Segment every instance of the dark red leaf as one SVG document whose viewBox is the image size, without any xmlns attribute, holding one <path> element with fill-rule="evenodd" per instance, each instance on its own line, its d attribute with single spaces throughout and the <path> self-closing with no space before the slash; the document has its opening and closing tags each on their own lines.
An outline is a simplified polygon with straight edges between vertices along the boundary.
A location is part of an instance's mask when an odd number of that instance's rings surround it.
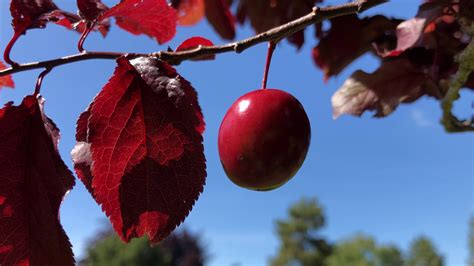
<svg viewBox="0 0 474 266">
<path fill-rule="evenodd" d="M 322 2 L 322 0 L 293 1 L 285 0 L 263 0 L 259 1 L 249 0 L 240 0 L 238 8 L 237 15 L 239 22 L 243 23 L 247 17 L 249 19 L 251 24 L 257 33 L 260 33 L 298 18 L 311 12 L 316 3 Z M 290 42 L 296 45 L 297 48 L 301 48 L 304 42 L 304 30 L 296 33 L 289 38 Z"/>
<path fill-rule="evenodd" d="M 86 21 L 95 22 L 93 30 L 100 32 L 105 38 L 110 28 L 110 23 L 109 19 L 104 19 L 98 22 L 97 20 L 103 13 L 109 9 L 106 5 L 101 2 L 101 0 L 77 0 L 77 4 L 79 11 L 79 15 L 85 20 L 82 20 L 78 23 L 74 25 L 74 26 L 78 32 L 84 32 L 86 25 Z"/>
<path fill-rule="evenodd" d="M 190 50 L 198 47 L 199 46 L 213 46 L 214 44 L 209 40 L 205 38 L 197 36 L 198 37 L 192 37 L 188 39 L 187 39 L 177 47 L 176 52 Z M 196 60 L 213 60 L 215 59 L 215 55 L 211 55 L 209 56 L 203 57 Z"/>
<path fill-rule="evenodd" d="M 14 88 L 15 85 L 11 75 L 8 75 L 0 77 L 0 91 L 2 87 L 7 87 Z M 0 70 L 2 70 L 7 68 L 1 60 L 0 63 Z"/>
<path fill-rule="evenodd" d="M 289 42 L 296 46 L 297 49 L 301 49 L 305 41 L 305 38 L 304 31 L 302 30 L 291 35 L 287 38 Z"/>
<path fill-rule="evenodd" d="M 10 7 L 10 11 L 13 19 L 12 24 L 14 28 L 15 32 L 22 32 L 29 28 L 44 27 L 47 21 L 43 20 L 39 20 L 39 18 L 59 8 L 50 0 L 41 0 L 37 1 L 33 0 L 11 0 Z"/>
<path fill-rule="evenodd" d="M 11 0 L 10 9 L 13 19 L 12 24 L 16 35 L 18 36 L 25 33 L 26 30 L 34 28 L 44 28 L 48 22 L 52 22 L 58 25 L 81 32 L 84 30 L 84 23 L 78 15 L 67 12 L 60 9 L 50 0 Z M 104 20 L 94 27 L 94 30 L 100 31 L 105 38 L 110 26 L 108 20 Z"/>
<path fill-rule="evenodd" d="M 90 116 L 90 107 L 81 114 L 77 122 L 76 133 L 76 139 L 77 143 L 72 152 L 71 153 L 74 163 L 74 168 L 78 177 L 83 183 L 91 195 L 95 198 L 94 192 L 92 188 L 92 171 L 91 173 L 92 156 L 90 152 L 90 143 L 87 142 L 87 132 L 88 120 Z"/>
<path fill-rule="evenodd" d="M 74 186 L 74 178 L 60 157 L 57 150 L 57 143 L 59 139 L 59 131 L 51 120 L 45 116 L 42 110 L 42 99 L 38 100 L 33 96 L 26 96 L 20 106 L 14 106 L 10 103 L 0 110 L 0 255 L 0 265 L 49 265 L 53 266 L 66 265 L 74 265 L 74 259 L 69 241 L 59 221 L 59 211 L 60 205 L 65 195 Z"/>
<path fill-rule="evenodd" d="M 101 0 L 77 0 L 77 4 L 79 11 L 80 16 L 85 19 L 89 21 L 93 21 L 97 19 L 101 14 L 109 9 L 105 4 L 103 4 Z"/>
<path fill-rule="evenodd" d="M 331 20 L 331 27 L 329 31 L 323 35 L 318 45 L 313 50 L 313 58 L 317 66 L 323 70 L 326 79 L 341 72 L 350 63 L 365 53 L 371 50 L 373 43 L 388 31 L 394 30 L 399 21 L 393 19 L 389 19 L 383 16 L 376 16 L 362 19 L 358 19 L 357 15 L 349 15 L 340 17 Z"/>
<path fill-rule="evenodd" d="M 116 231 L 123 240 L 127 242 L 136 237 L 147 236 L 152 244 L 156 244 L 165 237 L 184 220 L 202 191 L 206 175 L 202 141 L 202 134 L 204 127 L 201 110 L 198 104 L 196 92 L 186 80 L 177 74 L 173 68 L 164 62 L 153 58 L 137 58 L 130 62 L 124 58 L 120 58 L 113 77 L 94 100 L 88 110 L 82 114 L 78 122 L 77 133 L 77 144 L 72 153 L 76 172 L 110 219 Z"/>
<path fill-rule="evenodd" d="M 474 9 L 474 1 L 470 0 L 460 0 L 459 3 L 459 15 L 469 20 L 470 21 L 474 21 L 474 12 L 472 12 Z"/>
<path fill-rule="evenodd" d="M 95 24 L 93 28 L 94 31 L 99 31 L 103 37 L 106 37 L 110 29 L 110 23 L 109 19 L 105 19 Z M 73 25 L 77 32 L 81 33 L 84 32 L 84 31 L 86 24 L 84 20 L 81 21 Z"/>
<path fill-rule="evenodd" d="M 123 0 L 123 1 L 105 12 L 98 20 L 102 20 L 111 17 L 115 17 L 117 25 L 123 29 L 135 35 L 144 34 L 156 39 L 161 44 L 170 40 L 175 36 L 178 17 L 176 10 L 169 6 L 166 0 Z"/>
<path fill-rule="evenodd" d="M 44 28 L 48 22 L 53 22 L 63 26 L 69 26 L 79 21 L 80 20 L 79 16 L 61 10 L 50 0 L 11 0 L 10 9 L 13 19 L 12 24 L 14 28 L 15 34 L 23 34 L 27 29 L 36 28 Z"/>
<path fill-rule="evenodd" d="M 428 80 L 426 75 L 422 70 L 411 64 L 409 60 L 404 58 L 400 58 L 395 60 L 384 62 L 378 70 L 371 74 L 366 73 L 360 70 L 353 73 L 332 97 L 333 113 L 334 119 L 343 114 L 348 114 L 360 116 L 364 112 L 368 110 L 376 110 L 375 116 L 380 117 L 386 116 L 393 112 L 400 103 L 411 102 L 428 93 L 423 86 Z"/>
<path fill-rule="evenodd" d="M 180 0 L 171 0 L 169 1 L 171 6 L 176 9 L 178 9 L 178 8 L 182 1 Z M 184 1 L 186 0 L 182 0 Z"/>
<path fill-rule="evenodd" d="M 205 12 L 207 19 L 212 26 L 216 31 L 222 38 L 231 40 L 235 38 L 235 20 L 233 16 L 230 11 L 229 6 L 224 0 L 205 0 Z"/>
<path fill-rule="evenodd" d="M 390 56 L 398 56 L 402 52 L 409 48 L 418 46 L 422 46 L 422 42 L 425 30 L 433 21 L 441 15 L 441 11 L 443 10 L 443 6 L 441 2 L 430 2 L 424 4 L 420 6 L 417 16 L 411 19 L 405 21 L 399 24 L 396 29 L 397 41 L 397 46 L 395 50 L 388 54 Z"/>
<path fill-rule="evenodd" d="M 424 10 L 434 12 L 439 15 L 436 19 L 432 19 L 428 26 L 425 26 L 419 39 L 411 44 L 406 43 L 407 47 L 397 47 L 401 50 L 394 50 L 390 55 L 402 56 L 409 53 L 409 58 L 412 63 L 419 64 L 424 64 L 429 63 L 430 67 L 426 71 L 432 79 L 438 82 L 440 97 L 442 97 L 446 91 L 444 82 L 449 81 L 457 70 L 458 64 L 455 59 L 458 54 L 465 49 L 470 39 L 463 34 L 461 26 L 451 15 L 442 15 L 443 12 L 425 8 Z"/>
<path fill-rule="evenodd" d="M 204 0 L 182 0 L 178 2 L 176 8 L 178 11 L 178 18 L 179 16 L 178 23 L 179 25 L 188 26 L 194 25 L 198 23 L 202 18 L 205 14 L 205 7 Z"/>
<path fill-rule="evenodd" d="M 427 18 L 416 17 L 409 20 L 403 22 L 398 25 L 397 30 L 397 48 L 388 55 L 393 56 L 398 56 L 402 52 L 409 48 L 413 47 L 419 42 L 422 37 L 424 30 L 427 25 Z"/>
</svg>

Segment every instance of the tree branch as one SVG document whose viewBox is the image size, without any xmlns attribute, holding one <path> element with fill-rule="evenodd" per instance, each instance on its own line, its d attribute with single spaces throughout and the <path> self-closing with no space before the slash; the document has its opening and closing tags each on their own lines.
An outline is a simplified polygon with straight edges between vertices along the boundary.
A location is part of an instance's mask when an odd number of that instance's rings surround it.
<svg viewBox="0 0 474 266">
<path fill-rule="evenodd" d="M 459 120 L 452 112 L 453 104 L 460 96 L 459 91 L 463 88 L 467 81 L 470 74 L 474 72 L 474 22 L 460 20 L 461 25 L 463 25 L 463 29 L 467 34 L 471 36 L 471 41 L 463 51 L 457 55 L 456 61 L 460 64 L 459 65 L 457 72 L 452 78 L 449 85 L 449 88 L 441 103 L 443 114 L 441 122 L 444 126 L 446 131 L 451 133 L 458 132 L 467 132 L 474 131 L 474 117 L 464 120 Z"/>
<path fill-rule="evenodd" d="M 349 3 L 335 6 L 321 8 L 317 7 L 313 8 L 312 12 L 302 17 L 249 38 L 239 41 L 222 45 L 212 46 L 200 46 L 191 50 L 176 52 L 162 51 L 149 54 L 133 54 L 105 52 L 85 52 L 51 60 L 21 64 L 0 71 L 0 77 L 15 73 L 34 69 L 45 68 L 53 68 L 57 66 L 85 60 L 98 59 L 115 59 L 121 56 L 129 55 L 133 57 L 136 56 L 153 56 L 172 64 L 177 65 L 183 61 L 198 58 L 203 56 L 221 54 L 219 53 L 233 52 L 240 53 L 249 48 L 258 44 L 271 41 L 277 42 L 313 24 L 321 22 L 325 20 L 344 15 L 359 13 L 388 1 L 389 0 L 358 0 Z"/>
</svg>

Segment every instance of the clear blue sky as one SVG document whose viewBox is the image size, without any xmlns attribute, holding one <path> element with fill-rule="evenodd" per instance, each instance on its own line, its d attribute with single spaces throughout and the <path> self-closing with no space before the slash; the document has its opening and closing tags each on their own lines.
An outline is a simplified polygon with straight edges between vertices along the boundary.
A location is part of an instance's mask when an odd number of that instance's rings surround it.
<svg viewBox="0 0 474 266">
<path fill-rule="evenodd" d="M 322 233 L 331 240 L 340 240 L 359 232 L 373 235 L 382 243 L 394 243 L 405 249 L 414 237 L 421 234 L 430 236 L 445 256 L 449 265 L 464 265 L 467 257 L 467 228 L 469 215 L 474 213 L 473 184 L 474 146 L 472 134 L 446 134 L 439 124 L 440 110 L 438 102 L 426 97 L 412 105 L 402 106 L 392 115 L 385 119 L 343 117 L 336 121 L 332 120 L 330 96 L 356 68 L 372 72 L 378 63 L 370 54 L 358 60 L 337 77 L 324 84 L 321 73 L 313 64 L 310 53 L 316 42 L 312 37 L 313 31 L 308 30 L 306 44 L 299 53 L 284 41 L 276 51 L 269 78 L 269 86 L 289 91 L 303 103 L 311 121 L 313 138 L 306 161 L 294 179 L 281 188 L 270 192 L 252 192 L 234 186 L 226 177 L 220 165 L 217 150 L 217 135 L 220 122 L 229 106 L 240 96 L 260 86 L 266 45 L 251 48 L 241 55 L 225 54 L 210 62 L 185 62 L 176 69 L 197 88 L 207 125 L 204 137 L 208 169 L 207 186 L 185 223 L 188 228 L 202 234 L 211 256 L 210 265 L 230 265 L 237 261 L 245 265 L 264 265 L 277 248 L 274 220 L 285 217 L 288 206 L 302 197 L 317 197 L 324 208 L 329 223 Z M 46 112 L 59 126 L 62 132 L 60 151 L 66 163 L 71 166 L 70 150 L 74 147 L 75 121 L 106 82 L 114 69 L 115 61 L 86 61 L 56 68 L 44 81 L 42 92 L 47 101 Z M 74 247 L 75 255 L 81 256 L 87 242 L 101 226 L 101 220 L 105 217 L 80 181 L 67 197 L 61 208 L 61 219 Z M 13 51 L 12 58 L 22 62 L 52 58 L 74 53 L 79 35 L 54 25 L 50 25 L 44 30 L 33 30 L 21 39 Z M 144 36 L 137 37 L 124 32 L 114 25 L 106 40 L 96 33 L 90 36 L 85 47 L 91 50 L 149 52 L 167 48 Z M 1 104 L 11 100 L 20 101 L 23 96 L 32 92 L 39 70 L 15 74 L 16 90 L 3 90 L 0 95 Z M 418 1 L 399 0 L 371 10 L 368 14 L 381 13 L 407 18 L 415 15 Z M 169 45 L 175 48 L 180 41 L 197 34 L 207 37 L 218 43 L 222 42 L 204 20 L 195 28 L 178 28 L 179 33 Z M 7 0 L 0 1 L 0 46 L 3 50 L 12 33 Z M 455 109 L 458 114 L 471 115 L 473 94 L 465 92 Z M 75 13 L 75 1 L 55 0 L 60 7 Z M 252 31 L 247 27 L 238 31 L 238 39 L 252 35 Z M 103 1 L 110 5 L 119 1 Z M 345 1 L 328 1 L 334 3 Z"/>
</svg>

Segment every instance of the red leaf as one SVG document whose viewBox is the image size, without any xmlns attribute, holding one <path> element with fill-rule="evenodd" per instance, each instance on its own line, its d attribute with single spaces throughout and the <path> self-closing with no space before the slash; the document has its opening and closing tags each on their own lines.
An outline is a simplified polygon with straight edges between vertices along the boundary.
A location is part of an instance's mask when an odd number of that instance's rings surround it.
<svg viewBox="0 0 474 266">
<path fill-rule="evenodd" d="M 106 37 L 110 29 L 110 23 L 108 19 L 106 19 L 96 23 L 96 24 L 93 29 L 95 31 L 99 31 L 103 37 Z M 84 32 L 86 24 L 85 24 L 84 20 L 81 21 L 73 25 L 77 32 L 81 33 Z"/>
<path fill-rule="evenodd" d="M 458 64 L 455 59 L 457 54 L 464 50 L 470 39 L 462 32 L 462 27 L 459 22 L 455 17 L 463 15 L 463 10 L 472 10 L 469 5 L 473 5 L 474 1 L 460 1 L 459 4 L 453 5 L 451 0 L 436 0 L 421 5 L 416 17 L 401 23 L 397 28 L 398 45 L 385 54 L 391 57 L 402 57 L 408 54 L 411 62 L 417 65 L 423 65 L 428 66 L 425 70 L 429 77 L 437 83 L 431 91 L 434 96 L 439 99 L 443 98 L 446 92 L 446 84 L 456 72 L 458 68 Z"/>
<path fill-rule="evenodd" d="M 305 38 L 304 31 L 302 30 L 299 31 L 291 35 L 287 38 L 289 42 L 296 46 L 297 49 L 301 49 L 305 41 Z"/>
<path fill-rule="evenodd" d="M 209 22 L 220 36 L 225 39 L 235 39 L 235 21 L 233 16 L 230 11 L 229 6 L 224 0 L 205 0 L 205 12 L 207 19 Z"/>
<path fill-rule="evenodd" d="M 14 106 L 10 103 L 0 110 L 0 255 L 0 265 L 42 265 L 61 266 L 74 265 L 74 259 L 69 241 L 59 221 L 59 211 L 60 205 L 65 195 L 74 186 L 74 178 L 60 157 L 57 150 L 57 144 L 59 137 L 59 131 L 51 120 L 42 113 L 42 100 L 38 100 L 33 96 L 26 96 L 20 106 Z"/>
<path fill-rule="evenodd" d="M 76 172 L 110 219 L 116 231 L 123 240 L 127 242 L 136 237 L 147 236 L 152 244 L 156 244 L 165 237 L 184 220 L 202 191 L 206 175 L 201 132 L 205 129 L 196 93 L 188 81 L 177 74 L 173 68 L 164 62 L 151 58 L 137 58 L 130 62 L 124 58 L 120 58 L 114 74 L 108 83 L 94 100 L 88 110 L 82 114 L 78 122 L 77 133 L 77 144 L 72 153 Z"/>
<path fill-rule="evenodd" d="M 51 0 L 11 0 L 10 9 L 13 19 L 12 23 L 15 31 L 15 35 L 19 36 L 29 29 L 36 28 L 44 28 L 48 22 L 52 22 L 56 24 L 64 27 L 82 32 L 84 28 L 84 24 L 79 16 L 59 9 Z M 105 38 L 110 26 L 108 21 L 102 21 L 93 29 L 100 31 Z"/>
<path fill-rule="evenodd" d="M 418 46 L 422 46 L 423 37 L 425 30 L 436 18 L 440 16 L 442 11 L 443 7 L 441 2 L 430 2 L 424 4 L 420 6 L 417 16 L 411 19 L 405 21 L 399 24 L 396 29 L 397 40 L 397 44 L 396 49 L 388 54 L 388 56 L 398 56 L 402 52 L 409 48 Z"/>
<path fill-rule="evenodd" d="M 471 11 L 474 10 L 474 1 L 470 0 L 460 0 L 459 3 L 459 15 L 469 20 L 470 21 L 474 21 L 474 12 Z M 453 6 L 453 8 L 456 8 L 456 6 Z"/>
<path fill-rule="evenodd" d="M 205 13 L 205 7 L 204 0 L 181 0 L 180 2 L 179 0 L 179 5 L 177 7 L 179 19 L 178 22 L 179 25 L 188 26 L 194 25 L 196 24 L 201 20 Z"/>
<path fill-rule="evenodd" d="M 409 20 L 403 22 L 398 25 L 397 30 L 397 45 L 396 49 L 392 53 L 397 55 L 409 48 L 414 46 L 418 43 L 422 36 L 425 28 L 428 23 L 427 18 L 416 17 Z"/>
<path fill-rule="evenodd" d="M 356 71 L 349 77 L 338 91 L 332 96 L 333 114 L 334 118 L 338 118 L 341 114 L 348 114 L 360 116 L 364 112 L 368 110 L 376 110 L 375 116 L 380 117 L 386 116 L 393 112 L 400 103 L 407 102 L 412 102 L 428 92 L 423 88 L 423 84 L 427 82 L 427 77 L 422 70 L 411 64 L 409 60 L 401 58 L 383 63 L 380 68 L 371 74 L 366 73 L 360 70 Z"/>
<path fill-rule="evenodd" d="M 14 88 L 15 85 L 11 75 L 8 75 L 0 77 L 0 91 L 2 87 L 7 87 Z M 2 70 L 7 68 L 1 60 L 0 63 L 0 70 Z"/>
<path fill-rule="evenodd" d="M 13 19 L 12 24 L 14 28 L 15 34 L 22 34 L 25 30 L 33 28 L 44 28 L 48 22 L 53 22 L 63 26 L 68 26 L 74 24 L 80 20 L 79 16 L 61 10 L 50 0 L 11 0 L 10 9 Z"/>
<path fill-rule="evenodd" d="M 90 107 L 81 114 L 77 122 L 76 133 L 76 139 L 77 143 L 72 152 L 71 153 L 74 163 L 74 168 L 78 177 L 83 183 L 91 195 L 95 198 L 94 192 L 92 188 L 92 171 L 91 173 L 92 156 L 90 152 L 90 143 L 87 143 L 87 132 L 88 120 L 90 116 Z"/>
<path fill-rule="evenodd" d="M 353 61 L 365 53 L 371 50 L 373 41 L 374 42 L 388 31 L 394 30 L 399 21 L 393 19 L 389 19 L 383 16 L 376 16 L 362 19 L 358 19 L 357 15 L 349 15 L 340 17 L 331 20 L 331 27 L 329 31 L 323 35 L 318 45 L 313 50 L 313 58 L 317 66 L 323 70 L 326 79 L 341 72 L 347 66 Z"/>
<path fill-rule="evenodd" d="M 11 0 L 10 7 L 10 11 L 13 18 L 12 24 L 14 28 L 15 32 L 22 32 L 28 28 L 44 27 L 47 21 L 39 18 L 59 8 L 50 0 L 41 0 L 37 1 L 33 0 Z"/>
<path fill-rule="evenodd" d="M 123 29 L 135 35 L 144 34 L 156 39 L 161 44 L 166 42 L 172 39 L 176 33 L 177 19 L 177 11 L 167 4 L 166 0 L 123 0 L 123 1 L 105 12 L 98 20 L 102 20 L 111 17 L 115 17 L 117 25 Z"/>
<path fill-rule="evenodd" d="M 259 33 L 263 32 L 308 14 L 316 4 L 322 2 L 322 0 L 289 1 L 287 0 L 262 0 L 258 1 L 250 0 L 240 0 L 237 12 L 239 22 L 243 23 L 247 17 L 248 17 L 252 26 L 258 34 Z M 300 49 L 304 42 L 304 31 L 302 30 L 289 37 L 288 40 L 298 48 Z"/>
<path fill-rule="evenodd" d="M 101 0 L 77 0 L 77 4 L 79 11 L 79 15 L 85 20 L 82 20 L 78 23 L 74 25 L 75 29 L 80 33 L 84 32 L 86 25 L 85 21 L 94 21 L 95 23 L 93 30 L 98 31 L 102 34 L 103 37 L 106 37 L 110 28 L 110 24 L 109 19 L 105 19 L 101 21 L 97 22 L 96 21 L 103 13 L 109 9 L 106 5 L 101 2 Z"/>
<path fill-rule="evenodd" d="M 77 0 L 77 4 L 79 11 L 80 16 L 85 19 L 89 21 L 93 21 L 97 19 L 101 14 L 109 9 L 106 5 L 101 2 L 101 0 Z"/>
<path fill-rule="evenodd" d="M 213 46 L 214 44 L 209 40 L 205 38 L 197 36 L 198 37 L 192 37 L 188 39 L 187 39 L 177 47 L 176 52 L 190 50 L 198 47 L 199 46 Z M 208 56 L 200 58 L 196 60 L 213 60 L 215 59 L 215 55 L 210 55 Z"/>
</svg>

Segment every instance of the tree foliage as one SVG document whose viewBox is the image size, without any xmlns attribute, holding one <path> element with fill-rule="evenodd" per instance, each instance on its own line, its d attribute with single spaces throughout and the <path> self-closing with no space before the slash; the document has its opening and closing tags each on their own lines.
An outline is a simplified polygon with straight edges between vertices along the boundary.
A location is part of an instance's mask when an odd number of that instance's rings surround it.
<svg viewBox="0 0 474 266">
<path fill-rule="evenodd" d="M 379 246 L 372 237 L 362 235 L 358 235 L 350 239 L 342 241 L 336 244 L 333 254 L 328 258 L 327 263 L 328 266 L 350 265 L 363 266 L 376 266 L 380 265 L 387 266 L 397 266 L 403 265 L 403 260 L 401 251 L 396 246 Z"/>
<path fill-rule="evenodd" d="M 145 238 L 134 239 L 128 244 L 123 243 L 117 235 L 111 230 L 106 230 L 98 235 L 98 237 L 91 242 L 87 250 L 85 258 L 80 263 L 81 266 L 128 266 L 132 265 L 149 266 L 203 266 L 206 260 L 206 256 L 204 248 L 197 235 L 191 233 L 186 230 L 182 230 L 171 234 L 167 239 L 163 241 L 157 246 L 151 247 Z"/>
<path fill-rule="evenodd" d="M 404 265 L 403 254 L 399 248 L 393 245 L 388 245 L 386 246 L 379 246 L 376 252 L 376 255 L 378 259 L 378 264 L 375 265 L 391 266 Z"/>
<path fill-rule="evenodd" d="M 444 265 L 444 259 L 438 252 L 432 243 L 428 238 L 422 236 L 415 239 L 411 244 L 409 253 L 407 257 L 407 266 L 440 266 Z"/>
<path fill-rule="evenodd" d="M 394 245 L 379 244 L 373 237 L 361 234 L 333 243 L 319 235 L 319 230 L 321 230 L 325 223 L 325 218 L 324 213 L 315 199 L 303 199 L 290 207 L 288 218 L 276 221 L 277 233 L 280 240 L 280 246 L 278 252 L 270 261 L 270 265 L 279 266 L 339 266 L 343 265 L 366 266 L 443 266 L 445 262 L 443 258 L 434 247 L 431 241 L 425 237 L 419 237 L 415 239 L 406 254 L 398 247 Z"/>
<path fill-rule="evenodd" d="M 322 210 L 318 205 L 316 200 L 303 199 L 291 207 L 289 211 L 289 218 L 285 220 L 279 220 L 276 222 L 277 226 L 277 232 L 281 242 L 278 255 L 271 259 L 270 264 L 274 266 L 292 265 L 297 262 L 301 266 L 322 265 L 326 258 L 331 252 L 332 247 L 325 239 L 318 235 L 318 231 L 325 225 L 325 218 Z"/>
</svg>

